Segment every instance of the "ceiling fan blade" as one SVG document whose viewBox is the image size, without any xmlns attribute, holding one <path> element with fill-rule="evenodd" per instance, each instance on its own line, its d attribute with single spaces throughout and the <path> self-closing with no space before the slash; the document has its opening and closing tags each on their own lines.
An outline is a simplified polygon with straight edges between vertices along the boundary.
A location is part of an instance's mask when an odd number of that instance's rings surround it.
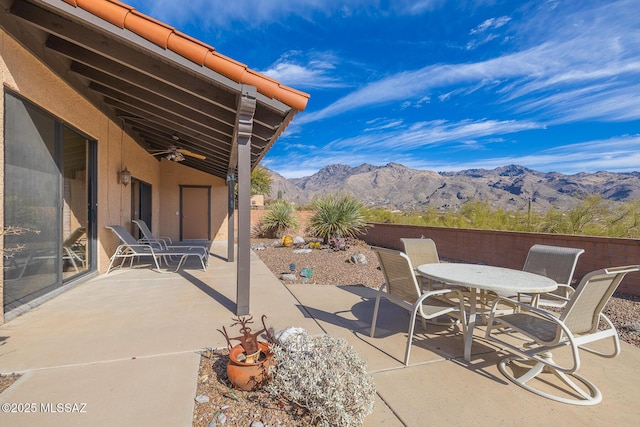
<svg viewBox="0 0 640 427">
<path fill-rule="evenodd" d="M 179 149 L 176 151 L 178 151 L 185 155 L 196 158 L 201 160 L 205 160 L 206 158 L 207 157 L 190 151 L 185 149 Z"/>
</svg>

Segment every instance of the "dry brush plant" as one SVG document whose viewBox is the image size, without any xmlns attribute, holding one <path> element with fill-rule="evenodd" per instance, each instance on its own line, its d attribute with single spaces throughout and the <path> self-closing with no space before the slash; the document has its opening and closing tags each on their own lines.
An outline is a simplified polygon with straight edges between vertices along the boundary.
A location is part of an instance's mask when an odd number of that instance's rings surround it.
<svg viewBox="0 0 640 427">
<path fill-rule="evenodd" d="M 376 390 L 372 378 L 366 371 L 366 365 L 345 339 L 323 335 L 314 338 L 304 331 L 290 335 L 285 343 L 276 343 L 272 345 L 272 352 L 276 363 L 274 375 L 266 390 L 274 397 L 286 400 L 306 409 L 316 424 L 324 426 L 360 426 L 366 416 L 372 412 Z"/>
</svg>

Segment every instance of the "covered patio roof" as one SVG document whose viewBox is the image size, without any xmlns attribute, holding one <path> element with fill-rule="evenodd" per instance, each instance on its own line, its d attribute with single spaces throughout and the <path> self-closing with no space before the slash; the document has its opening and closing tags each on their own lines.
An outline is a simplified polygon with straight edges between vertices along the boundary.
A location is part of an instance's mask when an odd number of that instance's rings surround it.
<svg viewBox="0 0 640 427">
<path fill-rule="evenodd" d="M 158 159 L 172 153 L 177 154 L 183 165 L 226 180 L 228 188 L 228 261 L 234 261 L 234 185 L 238 183 L 237 315 L 249 313 L 250 203 L 250 172 L 261 160 L 292 119 L 296 113 L 305 109 L 309 95 L 286 86 L 218 52 L 212 47 L 139 12 L 130 6 L 115 0 L 0 0 L 0 27 L 100 110 L 118 124 L 143 148 Z"/>
<path fill-rule="evenodd" d="M 250 168 L 257 165 L 297 112 L 305 109 L 309 95 L 283 85 L 218 52 L 213 48 L 139 12 L 130 6 L 114 0 L 0 0 L 4 10 L 0 14 L 0 26 L 80 93 L 127 131 L 150 154 L 176 147 L 198 156 L 185 155 L 182 164 L 224 179 L 237 169 L 237 132 L 245 132 L 250 141 Z"/>
</svg>

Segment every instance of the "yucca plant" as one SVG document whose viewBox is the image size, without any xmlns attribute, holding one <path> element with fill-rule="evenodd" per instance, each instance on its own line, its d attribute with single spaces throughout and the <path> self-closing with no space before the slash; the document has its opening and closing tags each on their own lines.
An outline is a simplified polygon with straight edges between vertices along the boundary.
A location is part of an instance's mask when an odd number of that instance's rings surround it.
<svg viewBox="0 0 640 427">
<path fill-rule="evenodd" d="M 266 232 L 276 235 L 288 231 L 296 231 L 299 226 L 299 221 L 292 204 L 286 201 L 278 200 L 272 204 L 270 209 L 263 218 L 261 228 Z"/>
<path fill-rule="evenodd" d="M 347 195 L 337 196 L 331 194 L 320 198 L 315 201 L 315 211 L 309 221 L 308 227 L 310 234 L 323 239 L 326 244 L 330 239 L 337 238 L 355 237 L 365 231 L 367 224 L 363 210 L 363 206 L 361 202 L 353 196 Z"/>
</svg>

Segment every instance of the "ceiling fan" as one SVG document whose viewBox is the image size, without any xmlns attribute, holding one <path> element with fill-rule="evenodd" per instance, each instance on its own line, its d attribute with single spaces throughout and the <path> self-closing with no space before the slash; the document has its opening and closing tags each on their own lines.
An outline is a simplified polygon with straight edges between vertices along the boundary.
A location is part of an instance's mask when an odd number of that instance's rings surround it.
<svg viewBox="0 0 640 427">
<path fill-rule="evenodd" d="M 182 148 L 179 148 L 175 146 L 172 146 L 165 150 L 156 151 L 151 153 L 154 156 L 162 156 L 168 160 L 176 162 L 180 162 L 185 160 L 184 156 L 188 156 L 205 161 L 206 157 L 202 155 L 198 154 Z"/>
</svg>

